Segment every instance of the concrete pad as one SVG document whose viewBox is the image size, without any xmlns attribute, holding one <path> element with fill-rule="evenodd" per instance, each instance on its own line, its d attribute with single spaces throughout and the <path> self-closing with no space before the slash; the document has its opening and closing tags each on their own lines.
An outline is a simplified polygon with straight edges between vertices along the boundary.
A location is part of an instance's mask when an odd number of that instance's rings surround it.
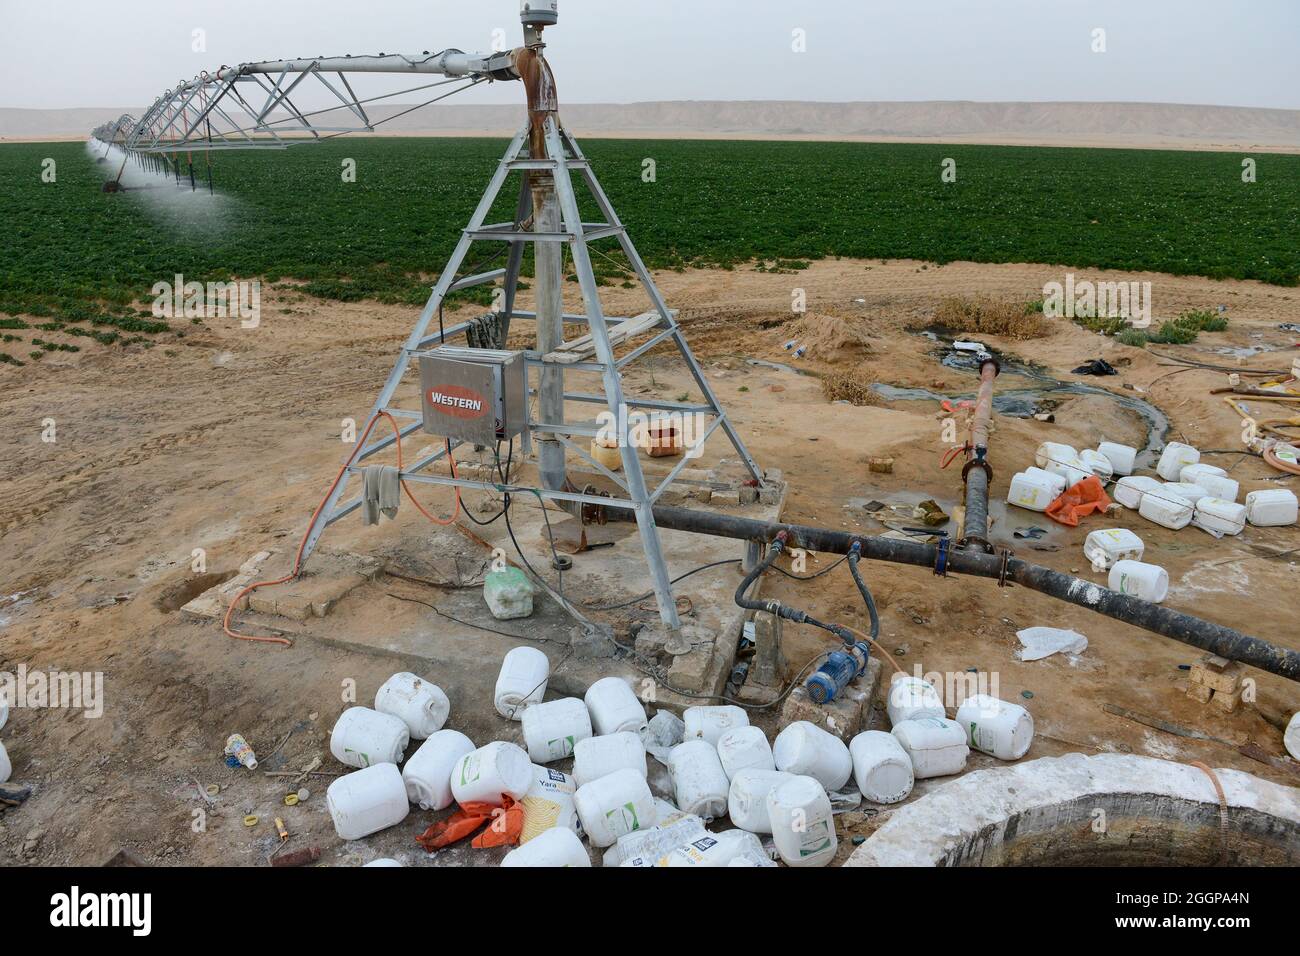
<svg viewBox="0 0 1300 956">
<path fill-rule="evenodd" d="M 351 592 L 331 614 L 327 629 L 309 628 L 337 646 L 368 647 L 427 660 L 424 672 L 447 691 L 453 673 L 487 709 L 500 660 L 511 647 L 532 643 L 548 655 L 553 667 L 547 696 L 582 696 L 589 685 L 604 676 L 627 678 L 650 705 L 679 711 L 702 700 L 671 692 L 669 686 L 694 694 L 721 694 L 731 671 L 746 612 L 733 603 L 745 544 L 735 540 L 661 529 L 660 536 L 671 579 L 713 562 L 731 562 L 692 575 L 673 586 L 692 651 L 676 658 L 638 658 L 629 626 L 635 620 L 653 628 L 660 624 L 653 597 L 642 597 L 652 586 L 636 525 L 615 522 L 589 528 L 612 545 L 572 556 L 573 567 L 562 574 L 562 594 L 594 622 L 614 627 L 608 634 L 586 635 L 544 589 L 535 596 L 533 617 L 520 621 L 493 621 L 478 589 L 450 585 L 434 588 L 387 576 Z M 463 522 L 459 528 L 437 528 L 403 515 L 384 532 L 381 556 L 389 570 L 428 580 L 430 574 L 409 572 L 435 555 L 462 554 L 471 564 L 496 555 L 521 565 L 510 537 L 511 530 L 532 567 L 554 589 L 560 589 L 561 576 L 553 567 L 543 513 L 536 497 L 517 495 L 513 501 L 508 528 L 504 518 L 485 527 Z M 707 510 L 778 520 L 777 506 L 757 504 L 740 509 L 733 498 L 715 496 Z M 736 477 L 710 470 L 700 482 L 707 487 L 737 487 Z M 553 526 L 567 516 L 554 507 L 546 512 Z M 466 508 L 480 503 L 470 492 L 466 494 Z M 531 482 L 531 466 L 515 480 Z M 398 593 L 408 599 L 404 606 L 387 593 Z M 628 606 L 606 611 L 598 609 L 630 602 Z"/>
<path fill-rule="evenodd" d="M 343 597 L 359 586 L 376 578 L 382 569 L 382 563 L 374 557 L 322 549 L 316 552 L 301 576 L 296 580 L 283 585 L 258 591 L 248 596 L 248 607 L 255 612 L 282 617 L 297 621 L 326 616 Z"/>
<path fill-rule="evenodd" d="M 1226 768 L 1213 771 L 1223 788 L 1232 825 L 1230 840 L 1223 840 L 1219 829 L 1220 803 L 1213 781 L 1204 771 L 1186 764 L 1132 755 L 1108 754 L 1070 754 L 1056 758 L 1043 758 L 967 774 L 892 812 L 889 819 L 846 861 L 846 866 L 996 865 L 1000 863 L 1129 860 L 1151 857 L 1162 865 L 1178 865 L 1182 858 L 1215 862 L 1221 852 L 1231 861 L 1297 865 L 1300 859 L 1300 791 Z"/>
<path fill-rule="evenodd" d="M 183 616 L 191 620 L 213 620 L 223 618 L 226 610 L 241 590 L 263 577 L 263 569 L 277 551 L 259 551 L 242 563 L 238 572 L 235 576 L 197 596 L 180 609 Z M 240 599 L 239 610 L 246 610 L 249 606 L 248 596 Z"/>
</svg>

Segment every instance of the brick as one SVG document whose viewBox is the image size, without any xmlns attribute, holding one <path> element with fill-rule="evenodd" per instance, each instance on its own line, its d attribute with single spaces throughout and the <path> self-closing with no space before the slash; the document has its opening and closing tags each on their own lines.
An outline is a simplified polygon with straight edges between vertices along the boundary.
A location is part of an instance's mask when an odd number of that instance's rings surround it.
<svg viewBox="0 0 1300 956">
<path fill-rule="evenodd" d="M 703 690 L 712 662 L 712 650 L 708 647 L 697 647 L 687 654 L 675 657 L 668 673 L 668 681 L 671 685 L 694 691 Z"/>
<path fill-rule="evenodd" d="M 1240 704 L 1242 697 L 1241 690 L 1234 693 L 1225 693 L 1216 691 L 1211 700 L 1211 704 L 1223 712 L 1231 714 L 1235 712 Z"/>
<path fill-rule="evenodd" d="M 1197 701 L 1203 704 L 1209 703 L 1214 693 L 1211 687 L 1197 683 L 1190 683 L 1187 690 L 1187 695 Z"/>
<path fill-rule="evenodd" d="M 785 490 L 785 484 L 768 481 L 763 481 L 759 487 L 759 503 L 766 505 L 779 505 L 784 494 Z"/>
<path fill-rule="evenodd" d="M 878 688 L 882 667 L 880 659 L 872 657 L 864 675 L 853 682 L 829 705 L 819 705 L 810 699 L 803 686 L 796 687 L 787 698 L 781 713 L 780 724 L 782 728 L 796 721 L 808 721 L 839 737 L 847 744 L 863 729 L 870 712 L 870 704 Z"/>
<path fill-rule="evenodd" d="M 1210 654 L 1191 666 L 1189 677 L 1192 684 L 1205 686 L 1217 693 L 1233 694 L 1238 692 L 1242 675 L 1242 667 L 1238 664 Z"/>
</svg>

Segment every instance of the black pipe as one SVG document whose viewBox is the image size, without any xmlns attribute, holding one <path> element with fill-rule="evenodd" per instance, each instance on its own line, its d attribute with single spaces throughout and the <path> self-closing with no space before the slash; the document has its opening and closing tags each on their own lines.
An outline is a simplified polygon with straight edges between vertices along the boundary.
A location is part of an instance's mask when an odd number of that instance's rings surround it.
<svg viewBox="0 0 1300 956">
<path fill-rule="evenodd" d="M 988 529 L 988 503 L 989 475 L 983 457 L 972 460 L 965 474 L 966 491 L 965 496 L 966 503 L 962 543 L 963 547 L 978 547 L 987 552 L 993 550 L 987 539 Z"/>
<path fill-rule="evenodd" d="M 965 512 L 963 537 L 960 543 L 963 548 L 977 548 L 990 553 L 994 550 L 988 540 L 988 500 L 991 471 L 987 459 L 994 381 L 1000 372 L 999 363 L 985 352 L 981 357 L 980 384 L 973 415 L 969 448 L 970 459 L 962 472 L 965 485 Z"/>
<path fill-rule="evenodd" d="M 878 638 L 880 633 L 880 622 L 878 612 L 872 595 L 861 575 L 858 565 L 861 554 L 861 541 L 855 541 L 850 550 L 848 557 L 849 570 L 868 611 L 870 623 L 870 636 L 873 640 Z"/>
<path fill-rule="evenodd" d="M 1300 682 L 1300 653 L 1210 622 L 1110 590 L 1105 587 L 1013 557 L 1009 552 L 990 554 L 972 550 L 951 550 L 917 542 L 879 537 L 860 538 L 849 533 L 814 527 L 771 522 L 675 507 L 659 506 L 654 508 L 655 523 L 662 528 L 767 543 L 784 531 L 786 544 L 824 553 L 847 554 L 858 541 L 864 558 L 934 569 L 942 557 L 948 571 L 1008 581 L 1145 629 L 1212 653 Z M 631 518 L 632 509 L 610 504 L 607 509 L 611 516 Z"/>
<path fill-rule="evenodd" d="M 851 632 L 837 624 L 820 621 L 803 611 L 786 605 L 775 599 L 759 600 L 748 598 L 746 594 L 753 583 L 767 571 L 782 552 L 787 536 L 778 530 L 765 558 L 743 578 L 736 590 L 734 600 L 739 607 L 749 610 L 766 612 L 793 622 L 821 628 L 837 636 L 847 644 L 852 645 L 855 639 Z"/>
</svg>

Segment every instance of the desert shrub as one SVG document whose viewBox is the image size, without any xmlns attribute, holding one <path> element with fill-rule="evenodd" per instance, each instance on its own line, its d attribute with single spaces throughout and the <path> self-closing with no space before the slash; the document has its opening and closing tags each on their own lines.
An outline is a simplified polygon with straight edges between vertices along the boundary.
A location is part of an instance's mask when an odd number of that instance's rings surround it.
<svg viewBox="0 0 1300 956">
<path fill-rule="evenodd" d="M 882 398 L 870 387 L 869 377 L 861 368 L 855 371 L 841 371 L 829 373 L 822 378 L 822 391 L 828 402 L 847 401 L 854 406 L 875 406 L 883 404 Z"/>
<path fill-rule="evenodd" d="M 1148 341 L 1159 344 L 1188 344 L 1197 340 L 1198 334 L 1196 329 L 1181 325 L 1176 321 L 1164 321 L 1156 332 L 1147 334 Z"/>
<path fill-rule="evenodd" d="M 1041 303 L 979 296 L 975 297 L 950 297 L 941 301 L 935 315 L 936 321 L 945 328 L 964 333 L 1003 336 L 1016 339 L 1040 338 L 1048 334 L 1049 326 L 1041 313 Z"/>
<path fill-rule="evenodd" d="M 1182 313 L 1174 322 L 1179 326 L 1197 331 L 1218 332 L 1226 330 L 1228 323 L 1226 316 L 1219 315 L 1208 310 L 1192 310 Z"/>
</svg>

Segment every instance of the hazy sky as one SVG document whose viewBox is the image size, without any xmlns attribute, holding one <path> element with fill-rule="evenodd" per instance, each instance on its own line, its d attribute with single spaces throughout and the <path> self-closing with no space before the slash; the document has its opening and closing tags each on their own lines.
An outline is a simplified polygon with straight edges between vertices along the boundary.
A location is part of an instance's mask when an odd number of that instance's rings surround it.
<svg viewBox="0 0 1300 956">
<path fill-rule="evenodd" d="M 1128 101 L 1300 108 L 1300 0 L 774 0 L 560 0 L 560 24 L 546 34 L 563 101 L 628 102 L 661 99 Z M 165 88 L 204 69 L 253 60 L 349 53 L 491 48 L 493 29 L 504 30 L 508 47 L 519 43 L 518 0 L 0 0 L 0 107 L 143 107 Z M 519 90 L 500 85 L 458 98 L 458 102 L 518 102 Z M 806 30 L 806 53 L 792 51 L 792 30 Z M 206 52 L 192 51 L 192 30 L 206 30 Z M 1105 53 L 1092 52 L 1095 28 L 1105 29 Z"/>
</svg>

